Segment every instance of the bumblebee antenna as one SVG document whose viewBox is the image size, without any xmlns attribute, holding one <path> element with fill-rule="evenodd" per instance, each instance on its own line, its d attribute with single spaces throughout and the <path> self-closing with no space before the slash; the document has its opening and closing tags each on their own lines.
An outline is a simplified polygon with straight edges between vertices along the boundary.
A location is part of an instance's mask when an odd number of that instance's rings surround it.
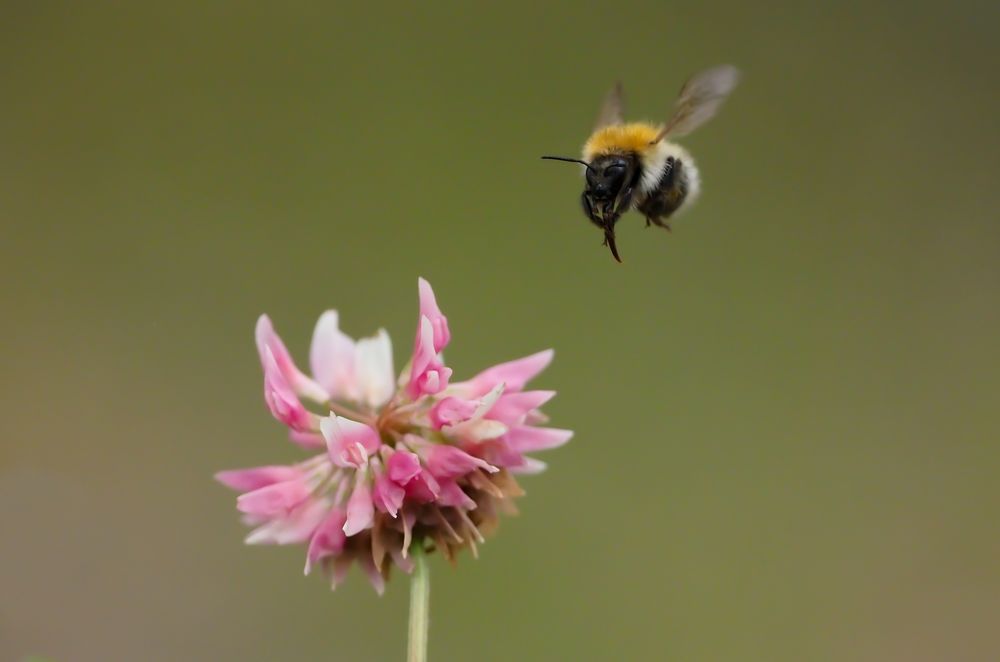
<svg viewBox="0 0 1000 662">
<path fill-rule="evenodd" d="M 591 165 L 583 160 L 556 156 L 542 156 L 541 159 L 546 160 L 553 160 L 581 164 L 585 166 L 589 171 L 594 172 L 594 171 Z"/>
</svg>

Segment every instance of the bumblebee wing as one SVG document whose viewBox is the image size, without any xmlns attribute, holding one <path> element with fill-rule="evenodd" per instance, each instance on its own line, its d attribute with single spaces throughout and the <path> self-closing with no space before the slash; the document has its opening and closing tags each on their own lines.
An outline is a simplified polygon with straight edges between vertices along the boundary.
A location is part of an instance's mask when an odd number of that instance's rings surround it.
<svg viewBox="0 0 1000 662">
<path fill-rule="evenodd" d="M 608 126 L 622 124 L 624 121 L 624 107 L 625 101 L 622 83 L 618 81 L 606 96 L 595 124 L 595 130 Z"/>
<path fill-rule="evenodd" d="M 728 95 L 732 92 L 739 80 L 740 75 L 738 69 L 730 65 L 721 65 L 702 72 L 690 78 L 682 87 L 675 105 L 674 114 L 652 142 L 656 143 L 668 136 L 680 136 L 689 134 L 714 116 Z"/>
</svg>

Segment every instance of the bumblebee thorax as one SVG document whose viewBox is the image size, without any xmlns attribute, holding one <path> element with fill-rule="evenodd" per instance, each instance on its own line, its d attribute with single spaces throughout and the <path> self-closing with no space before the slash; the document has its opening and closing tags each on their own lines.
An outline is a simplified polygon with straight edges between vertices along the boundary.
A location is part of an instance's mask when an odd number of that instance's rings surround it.
<svg viewBox="0 0 1000 662">
<path fill-rule="evenodd" d="M 599 157 L 614 154 L 626 154 L 633 153 L 642 156 L 653 147 L 649 144 L 656 138 L 660 127 L 652 124 L 638 122 L 632 123 L 606 126 L 595 131 L 586 142 L 583 151 L 584 160 L 589 161 Z"/>
</svg>

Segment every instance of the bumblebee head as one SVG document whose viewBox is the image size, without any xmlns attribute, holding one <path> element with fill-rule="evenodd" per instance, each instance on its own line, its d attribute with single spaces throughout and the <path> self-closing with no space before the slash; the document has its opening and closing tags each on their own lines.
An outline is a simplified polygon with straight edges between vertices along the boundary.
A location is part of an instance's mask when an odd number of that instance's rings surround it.
<svg viewBox="0 0 1000 662">
<path fill-rule="evenodd" d="M 541 158 L 584 164 L 586 185 L 581 199 L 585 215 L 595 224 L 604 229 L 605 241 L 616 260 L 621 261 L 614 241 L 614 227 L 619 218 L 631 206 L 634 188 L 640 174 L 638 159 L 634 154 L 613 153 L 599 156 L 588 162 L 581 160 L 562 157 L 546 156 Z"/>
<path fill-rule="evenodd" d="M 600 157 L 591 162 L 586 172 L 587 191 L 595 201 L 614 201 L 625 186 L 632 167 L 631 161 L 627 157 L 619 155 L 609 155 Z"/>
<path fill-rule="evenodd" d="M 616 203 L 626 188 L 634 184 L 638 164 L 636 159 L 633 155 L 623 154 L 610 154 L 597 157 L 589 163 L 582 160 L 563 157 L 549 156 L 542 156 L 543 159 L 563 161 L 585 165 L 585 178 L 586 182 L 585 193 L 593 203 L 600 203 L 604 205 Z M 618 210 L 619 214 L 624 212 L 625 208 Z"/>
</svg>

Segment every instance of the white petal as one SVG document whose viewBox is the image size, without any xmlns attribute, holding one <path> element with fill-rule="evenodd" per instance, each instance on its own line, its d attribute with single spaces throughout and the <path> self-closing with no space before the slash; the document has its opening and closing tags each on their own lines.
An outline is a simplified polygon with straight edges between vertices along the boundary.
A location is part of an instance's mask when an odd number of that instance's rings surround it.
<svg viewBox="0 0 1000 662">
<path fill-rule="evenodd" d="M 524 457 L 525 463 L 522 465 L 510 468 L 511 473 L 526 475 L 541 473 L 547 469 L 547 465 L 545 462 L 535 459 L 536 458 Z"/>
<path fill-rule="evenodd" d="M 336 399 L 357 399 L 357 388 L 355 376 L 356 348 L 355 341 L 339 330 L 339 314 L 334 310 L 328 310 L 321 315 L 314 330 L 310 351 L 310 365 L 316 381 Z"/>
<path fill-rule="evenodd" d="M 481 398 L 475 410 L 469 419 L 450 426 L 446 426 L 442 429 L 446 434 L 468 442 L 477 442 L 496 438 L 508 432 L 508 428 L 503 422 L 482 418 L 495 404 L 504 392 L 505 385 L 501 382 Z"/>
<path fill-rule="evenodd" d="M 509 430 L 502 422 L 486 419 L 471 419 L 451 426 L 446 426 L 441 430 L 450 436 L 468 442 L 478 442 L 497 438 L 505 434 Z"/>
<path fill-rule="evenodd" d="M 473 414 L 471 419 L 478 419 L 483 417 L 492 408 L 503 393 L 505 389 L 505 384 L 502 381 L 495 386 L 485 395 L 480 399 L 480 403 Z"/>
<path fill-rule="evenodd" d="M 380 329 L 375 336 L 359 340 L 356 345 L 355 366 L 356 383 L 358 388 L 360 400 L 373 407 L 378 407 L 389 401 L 395 389 L 391 340 L 385 329 Z"/>
</svg>

